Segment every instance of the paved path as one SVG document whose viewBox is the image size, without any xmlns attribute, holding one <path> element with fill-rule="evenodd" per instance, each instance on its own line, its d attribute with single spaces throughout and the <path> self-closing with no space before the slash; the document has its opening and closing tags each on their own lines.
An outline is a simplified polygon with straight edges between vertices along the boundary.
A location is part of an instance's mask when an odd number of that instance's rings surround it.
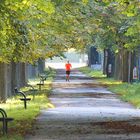
<svg viewBox="0 0 140 140">
<path fill-rule="evenodd" d="M 52 94 L 50 98 L 52 102 L 56 107 L 56 108 L 41 111 L 41 115 L 37 118 L 37 122 L 35 126 L 34 125 L 34 130 L 35 134 L 33 135 L 26 136 L 25 140 L 140 140 L 140 120 L 139 122 L 140 114 L 140 110 L 136 109 L 131 105 L 122 101 L 114 94 L 103 87 L 95 80 L 88 77 L 74 69 L 71 75 L 72 78 L 69 83 L 65 81 L 64 70 L 58 70 L 56 79 L 53 83 L 53 89 Z"/>
</svg>

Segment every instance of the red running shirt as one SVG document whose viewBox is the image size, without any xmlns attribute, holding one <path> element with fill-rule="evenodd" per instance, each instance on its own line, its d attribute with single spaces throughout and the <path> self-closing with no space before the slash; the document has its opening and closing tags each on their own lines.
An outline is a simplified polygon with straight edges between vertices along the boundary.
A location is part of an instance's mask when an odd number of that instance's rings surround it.
<svg viewBox="0 0 140 140">
<path fill-rule="evenodd" d="M 72 66 L 70 63 L 66 63 L 68 64 L 65 64 L 66 71 L 70 71 L 70 70 Z"/>
</svg>

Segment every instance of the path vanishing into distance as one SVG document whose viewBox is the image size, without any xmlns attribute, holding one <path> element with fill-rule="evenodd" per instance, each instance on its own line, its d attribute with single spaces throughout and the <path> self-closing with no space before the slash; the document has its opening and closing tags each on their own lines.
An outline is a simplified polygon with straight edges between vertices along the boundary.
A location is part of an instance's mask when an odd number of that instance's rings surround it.
<svg viewBox="0 0 140 140">
<path fill-rule="evenodd" d="M 99 83 L 93 78 L 88 77 L 77 70 L 76 69 L 72 70 L 70 83 L 65 81 L 65 71 L 58 68 L 56 77 L 53 83 L 53 89 L 52 93 L 50 97 L 51 102 L 55 105 L 55 108 L 51 108 L 47 110 L 42 110 L 40 115 L 37 118 L 36 123 L 33 128 L 33 134 L 25 137 L 26 140 L 140 140 L 140 110 L 135 108 L 128 103 L 124 102 L 119 99 L 117 95 L 109 91 Z"/>
</svg>

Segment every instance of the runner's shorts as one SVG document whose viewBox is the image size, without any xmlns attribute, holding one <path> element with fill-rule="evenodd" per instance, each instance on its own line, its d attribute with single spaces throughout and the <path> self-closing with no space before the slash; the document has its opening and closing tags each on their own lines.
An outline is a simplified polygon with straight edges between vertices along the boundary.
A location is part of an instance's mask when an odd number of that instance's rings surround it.
<svg viewBox="0 0 140 140">
<path fill-rule="evenodd" d="M 70 75 L 70 71 L 66 71 L 66 74 L 69 75 Z"/>
</svg>

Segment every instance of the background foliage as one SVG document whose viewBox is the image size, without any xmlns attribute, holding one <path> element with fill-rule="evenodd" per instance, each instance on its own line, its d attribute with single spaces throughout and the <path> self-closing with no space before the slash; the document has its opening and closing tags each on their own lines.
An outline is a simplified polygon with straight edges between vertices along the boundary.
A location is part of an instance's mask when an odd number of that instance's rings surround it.
<svg viewBox="0 0 140 140">
<path fill-rule="evenodd" d="M 135 49 L 139 46 L 140 42 L 139 36 L 140 34 L 140 0 L 95 0 L 97 1 L 89 0 L 35 0 L 37 1 L 29 0 L 1 0 L 0 5 L 0 34 L 1 38 L 0 43 L 0 61 L 3 62 L 17 61 L 28 62 L 32 62 L 40 58 L 46 58 L 60 55 L 69 48 L 75 48 L 82 51 L 88 47 L 86 46 L 94 45 L 100 49 L 107 48 L 111 48 L 116 51 L 120 48 L 126 48 L 131 51 Z"/>
</svg>

